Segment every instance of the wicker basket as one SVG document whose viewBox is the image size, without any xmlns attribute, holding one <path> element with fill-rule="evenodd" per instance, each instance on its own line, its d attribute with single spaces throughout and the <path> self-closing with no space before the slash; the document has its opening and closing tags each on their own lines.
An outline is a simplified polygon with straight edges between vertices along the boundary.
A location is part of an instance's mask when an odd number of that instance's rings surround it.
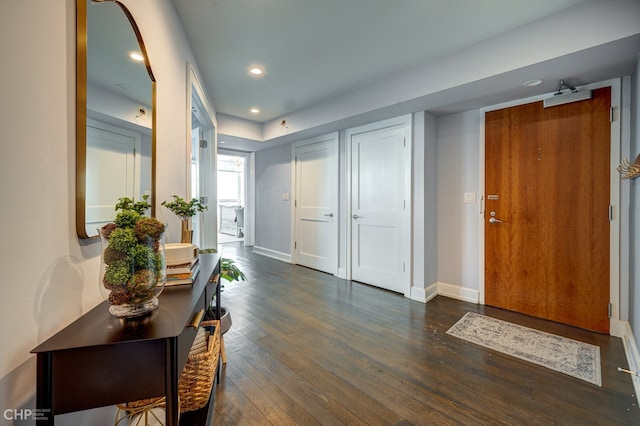
<svg viewBox="0 0 640 426">
<path fill-rule="evenodd" d="M 162 410 L 166 412 L 166 408 L 165 397 L 157 397 L 120 404 L 116 404 L 117 410 L 114 426 L 118 426 L 122 422 L 123 425 L 128 426 L 133 425 L 137 426 L 141 425 L 144 426 L 152 424 L 164 425 L 166 414 L 160 414 L 157 410 Z"/>
<path fill-rule="evenodd" d="M 194 411 L 205 406 L 209 400 L 212 387 L 218 364 L 220 351 L 220 324 L 218 320 L 206 321 L 201 323 L 201 327 L 212 326 L 216 326 L 213 334 L 208 336 L 208 342 L 207 351 L 199 354 L 189 354 L 188 358 L 180 378 L 178 391 L 180 403 L 180 412 Z"/>
</svg>

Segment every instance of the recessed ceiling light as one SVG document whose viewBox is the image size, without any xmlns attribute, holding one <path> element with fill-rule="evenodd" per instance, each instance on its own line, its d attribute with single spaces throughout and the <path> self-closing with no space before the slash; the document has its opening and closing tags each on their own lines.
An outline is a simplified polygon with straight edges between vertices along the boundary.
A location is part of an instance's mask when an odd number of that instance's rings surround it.
<svg viewBox="0 0 640 426">
<path fill-rule="evenodd" d="M 258 66 L 251 66 L 249 70 L 250 74 L 257 77 L 257 76 L 261 76 L 264 74 L 264 70 L 262 67 Z"/>
<path fill-rule="evenodd" d="M 523 86 L 528 87 L 533 87 L 539 85 L 544 81 L 540 79 L 532 79 L 534 80 L 530 80 L 523 83 Z"/>
<path fill-rule="evenodd" d="M 250 109 L 250 112 L 256 114 L 260 112 L 260 109 L 255 107 L 254 107 Z"/>
<path fill-rule="evenodd" d="M 138 52 L 131 52 L 130 55 L 131 58 L 136 61 L 140 61 L 140 62 L 144 60 L 144 57 Z"/>
</svg>

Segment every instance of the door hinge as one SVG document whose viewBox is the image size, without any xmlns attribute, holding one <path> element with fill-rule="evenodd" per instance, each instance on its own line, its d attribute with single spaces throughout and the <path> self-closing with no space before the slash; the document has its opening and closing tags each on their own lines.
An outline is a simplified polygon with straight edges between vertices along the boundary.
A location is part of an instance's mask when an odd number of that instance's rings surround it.
<svg viewBox="0 0 640 426">
<path fill-rule="evenodd" d="M 294 241 L 294 249 L 297 249 L 297 242 Z"/>
<path fill-rule="evenodd" d="M 207 140 L 201 140 L 199 141 L 200 145 L 201 146 L 199 147 L 204 149 L 208 147 L 208 143 Z"/>
<path fill-rule="evenodd" d="M 609 221 L 613 221 L 614 219 L 614 214 L 613 209 L 614 209 L 613 205 L 609 205 L 608 214 Z"/>
<path fill-rule="evenodd" d="M 403 272 L 406 272 L 406 264 L 407 263 L 403 262 Z"/>
<path fill-rule="evenodd" d="M 406 137 L 403 137 L 403 146 L 406 147 Z"/>
<path fill-rule="evenodd" d="M 609 301 L 608 308 L 608 318 L 612 318 L 613 304 L 610 302 Z"/>
<path fill-rule="evenodd" d="M 610 122 L 612 123 L 614 120 L 614 108 L 612 105 L 610 108 Z"/>
</svg>

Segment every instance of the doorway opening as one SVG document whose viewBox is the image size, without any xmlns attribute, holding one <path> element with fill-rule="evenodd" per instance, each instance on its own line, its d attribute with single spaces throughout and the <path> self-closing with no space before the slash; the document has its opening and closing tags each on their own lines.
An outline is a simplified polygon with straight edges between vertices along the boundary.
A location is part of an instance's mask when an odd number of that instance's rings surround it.
<svg viewBox="0 0 640 426">
<path fill-rule="evenodd" d="M 218 244 L 241 241 L 244 241 L 245 235 L 245 213 L 246 201 L 245 186 L 246 180 L 245 165 L 245 158 L 240 156 L 226 155 L 219 154 L 217 161 L 218 226 Z"/>
<path fill-rule="evenodd" d="M 204 211 L 199 213 L 191 218 L 191 226 L 193 230 L 192 243 L 203 249 L 217 247 L 216 217 L 217 210 L 211 203 L 217 199 L 215 177 L 217 148 L 217 136 L 215 118 L 212 111 L 209 107 L 202 89 L 190 64 L 188 64 L 189 76 L 189 84 L 191 88 L 191 95 L 188 105 L 187 121 L 190 131 L 190 139 L 188 143 L 188 161 L 187 165 L 188 175 L 186 193 L 188 199 L 197 199 L 208 208 Z"/>
</svg>

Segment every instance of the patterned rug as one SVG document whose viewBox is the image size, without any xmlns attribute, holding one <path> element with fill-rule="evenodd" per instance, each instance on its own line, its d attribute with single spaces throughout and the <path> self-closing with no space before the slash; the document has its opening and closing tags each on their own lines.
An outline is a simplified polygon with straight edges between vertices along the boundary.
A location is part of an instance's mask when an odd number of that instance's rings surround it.
<svg viewBox="0 0 640 426">
<path fill-rule="evenodd" d="M 488 348 L 519 358 L 583 380 L 602 387 L 601 372 L 600 347 L 532 329 L 472 312 L 468 312 L 452 327 L 446 333 Z"/>
</svg>

